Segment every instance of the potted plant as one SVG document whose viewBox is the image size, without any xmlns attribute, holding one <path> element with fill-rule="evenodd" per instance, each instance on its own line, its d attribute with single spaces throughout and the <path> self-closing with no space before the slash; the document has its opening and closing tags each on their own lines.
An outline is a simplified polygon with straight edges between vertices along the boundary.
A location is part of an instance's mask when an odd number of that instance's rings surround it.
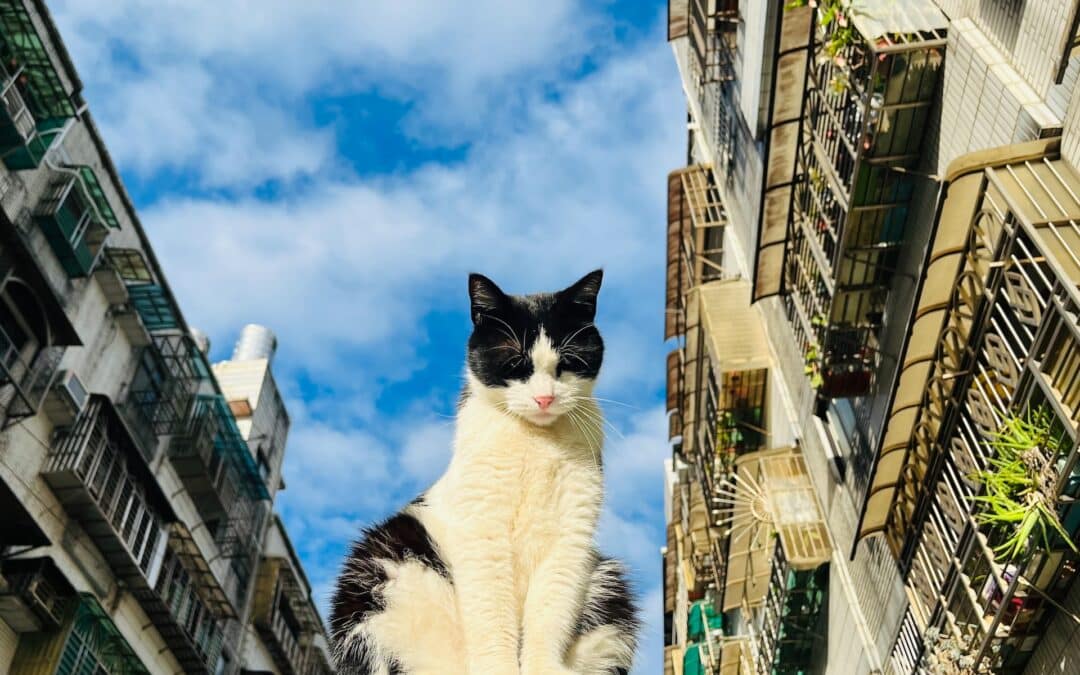
<svg viewBox="0 0 1080 675">
<path fill-rule="evenodd" d="M 1054 491 L 1057 470 L 1056 461 L 1061 439 L 1053 431 L 1051 414 L 1043 407 L 1028 410 L 1025 416 L 1014 415 L 1007 418 L 986 444 L 993 453 L 986 469 L 976 472 L 975 477 L 983 487 L 983 494 L 970 498 L 982 507 L 974 515 L 976 522 L 988 528 L 996 545 L 993 550 L 1005 562 L 1021 560 L 1034 548 L 1051 551 L 1054 535 L 1058 536 L 1076 553 L 1077 548 L 1060 520 Z"/>
<path fill-rule="evenodd" d="M 968 625 L 960 637 L 951 632 L 942 633 L 935 627 L 928 628 L 924 634 L 925 647 L 920 664 L 920 671 L 933 675 L 989 675 L 993 672 L 987 658 L 976 664 L 975 658 L 968 646 L 976 635 L 975 627 Z M 992 647 L 993 652 L 998 652 L 1000 646 L 996 644 Z"/>
</svg>

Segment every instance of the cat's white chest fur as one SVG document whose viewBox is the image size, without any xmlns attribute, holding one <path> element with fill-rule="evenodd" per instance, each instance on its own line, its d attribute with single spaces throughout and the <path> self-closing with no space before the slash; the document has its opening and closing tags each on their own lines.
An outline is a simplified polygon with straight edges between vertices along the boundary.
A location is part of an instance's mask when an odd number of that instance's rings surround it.
<svg viewBox="0 0 1080 675">
<path fill-rule="evenodd" d="M 459 591 L 460 611 L 467 614 L 473 611 L 491 615 L 489 625 L 475 627 L 476 632 L 487 635 L 484 646 L 493 645 L 492 653 L 516 653 L 519 642 L 529 652 L 529 634 L 537 634 L 560 622 L 560 617 L 577 610 L 575 606 L 542 608 L 541 597 L 566 597 L 570 603 L 581 594 L 593 562 L 592 544 L 602 500 L 602 475 L 599 462 L 602 431 L 599 426 L 599 411 L 584 420 L 563 419 L 543 428 L 505 414 L 487 402 L 473 398 L 459 412 L 454 457 L 446 472 L 427 493 L 421 516 L 448 563 Z M 540 654 L 530 660 L 544 665 L 561 659 L 564 640 L 552 640 L 549 654 Z M 534 670 L 553 672 L 549 664 Z"/>
<path fill-rule="evenodd" d="M 548 427 L 538 427 L 504 414 L 484 402 L 473 399 L 459 413 L 454 459 L 444 476 L 431 489 L 424 500 L 446 538 L 439 538 L 443 548 L 475 547 L 478 542 L 503 537 L 511 545 L 516 567 L 527 572 L 551 545 L 569 531 L 593 533 L 602 500 L 602 476 L 599 465 L 601 430 L 595 421 L 585 427 L 568 419 Z M 438 517 L 443 514 L 454 514 L 453 520 Z M 457 552 L 447 550 L 450 558 Z"/>
</svg>

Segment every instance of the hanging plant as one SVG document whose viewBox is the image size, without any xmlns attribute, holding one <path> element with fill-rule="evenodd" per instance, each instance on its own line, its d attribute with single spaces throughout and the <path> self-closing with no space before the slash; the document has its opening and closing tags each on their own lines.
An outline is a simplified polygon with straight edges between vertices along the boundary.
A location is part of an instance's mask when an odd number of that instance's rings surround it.
<svg viewBox="0 0 1080 675">
<path fill-rule="evenodd" d="M 846 0 L 790 0 L 785 6 L 786 10 L 807 6 L 816 10 L 817 21 L 825 34 L 823 45 L 824 54 L 840 69 L 840 74 L 834 76 L 830 84 L 835 91 L 842 92 L 850 83 L 850 68 L 845 55 L 848 47 L 860 38 L 851 20 L 856 11 Z M 829 26 L 833 26 L 830 32 Z"/>
<path fill-rule="evenodd" d="M 986 469 L 977 472 L 974 476 L 983 486 L 985 493 L 971 498 L 984 507 L 974 514 L 975 522 L 989 527 L 1003 539 L 993 550 L 1006 562 L 1021 559 L 1035 546 L 1045 551 L 1050 550 L 1054 533 L 1060 536 L 1075 553 L 1077 548 L 1064 528 L 1058 515 L 1054 490 L 1056 479 L 1056 459 L 1060 442 L 1052 430 L 1052 415 L 1043 407 L 1029 411 L 1025 417 L 1010 416 L 986 444 L 993 454 Z"/>
</svg>

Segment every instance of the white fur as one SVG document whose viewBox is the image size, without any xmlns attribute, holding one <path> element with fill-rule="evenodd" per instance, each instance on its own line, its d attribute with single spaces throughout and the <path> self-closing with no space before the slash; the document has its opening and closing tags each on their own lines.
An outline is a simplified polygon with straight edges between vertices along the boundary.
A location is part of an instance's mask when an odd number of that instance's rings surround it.
<svg viewBox="0 0 1080 675">
<path fill-rule="evenodd" d="M 535 372 L 528 381 L 490 389 L 468 374 L 470 392 L 458 414 L 453 458 L 445 474 L 428 491 L 423 502 L 409 507 L 409 511 L 423 523 L 451 572 L 452 582 L 417 562 L 387 566 L 390 577 L 382 591 L 387 609 L 353 629 L 345 645 L 364 643 L 393 654 L 409 673 L 457 673 L 513 675 L 558 675 L 562 673 L 606 673 L 610 668 L 630 666 L 634 643 L 632 631 L 601 625 L 575 641 L 575 630 L 595 566 L 592 544 L 602 499 L 600 456 L 603 432 L 599 410 L 591 396 L 593 382 L 567 373 L 555 376 L 559 354 L 543 332 L 530 353 Z M 546 412 L 532 398 L 551 395 L 556 398 Z"/>
</svg>

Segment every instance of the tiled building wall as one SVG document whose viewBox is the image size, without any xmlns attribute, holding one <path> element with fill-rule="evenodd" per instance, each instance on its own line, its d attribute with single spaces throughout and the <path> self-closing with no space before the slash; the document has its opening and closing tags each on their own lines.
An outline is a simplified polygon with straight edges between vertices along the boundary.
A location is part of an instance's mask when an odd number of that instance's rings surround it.
<svg viewBox="0 0 1080 675">
<path fill-rule="evenodd" d="M 1064 56 L 1064 49 L 1078 0 L 937 0 L 938 5 L 954 24 L 962 19 L 970 19 L 982 30 L 992 44 L 1008 55 L 1014 68 L 1042 98 L 1048 98 L 1056 77 L 1060 61 Z"/>
<path fill-rule="evenodd" d="M 1007 57 L 970 18 L 950 23 L 943 87 L 938 172 L 943 173 L 952 160 L 968 152 L 1035 139 L 1060 125 L 1061 121 L 1039 95 L 1010 64 Z"/>
<path fill-rule="evenodd" d="M 1062 142 L 1062 155 L 1074 166 L 1080 167 L 1080 88 L 1074 91 L 1065 117 Z"/>
</svg>

